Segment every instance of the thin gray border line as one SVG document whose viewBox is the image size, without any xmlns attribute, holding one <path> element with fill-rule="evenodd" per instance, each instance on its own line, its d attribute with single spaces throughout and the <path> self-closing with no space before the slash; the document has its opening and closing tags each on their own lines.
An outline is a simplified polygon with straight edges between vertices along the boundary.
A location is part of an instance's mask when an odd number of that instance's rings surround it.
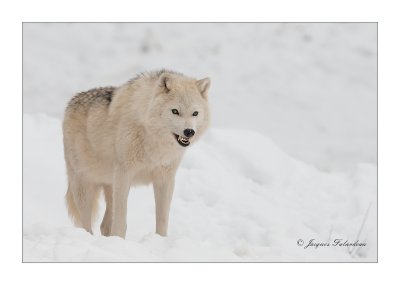
<svg viewBox="0 0 400 285">
<path fill-rule="evenodd" d="M 379 33 L 378 22 L 21 22 L 22 24 L 22 233 L 22 256 L 21 254 L 22 263 L 103 263 L 311 263 L 309 264 L 318 263 L 323 263 L 360 264 L 379 263 L 379 229 L 379 211 L 378 207 L 379 205 L 378 201 L 379 197 L 378 192 L 379 155 L 378 150 L 379 138 L 378 105 L 379 63 L 378 56 L 379 58 Z M 24 244 L 23 240 L 24 226 L 24 213 L 23 199 L 24 192 L 23 190 L 24 186 L 23 147 L 24 135 L 23 127 L 24 123 L 23 118 L 24 112 L 23 108 L 24 104 L 24 76 L 23 72 L 24 60 L 24 24 L 38 24 L 36 23 L 63 24 L 61 23 L 70 24 L 108 24 L 112 23 L 131 24 L 186 24 L 190 23 L 197 24 L 214 23 L 218 24 L 222 23 L 237 24 L 243 24 L 250 23 L 261 24 L 282 23 L 286 24 L 301 23 L 324 24 L 328 23 L 345 24 L 361 23 L 362 24 L 376 24 L 376 34 L 377 38 L 376 47 L 377 52 L 376 57 L 376 84 L 377 82 L 376 91 L 376 103 L 377 115 L 376 119 L 377 133 L 376 141 L 377 145 L 376 153 L 377 159 L 377 170 L 376 174 L 377 180 L 376 190 L 377 204 L 376 202 L 377 210 L 377 218 L 376 222 L 377 230 L 376 236 L 377 256 L 376 261 L 357 261 L 353 262 L 343 261 L 345 262 L 337 261 L 269 261 L 212 261 L 208 262 L 196 261 L 153 261 L 155 262 L 147 261 L 117 261 L 113 262 L 109 261 L 86 261 L 88 262 L 80 261 L 24 261 Z"/>
<path fill-rule="evenodd" d="M 379 113 L 378 106 L 378 93 L 379 75 L 378 77 L 379 71 L 379 59 L 378 61 L 379 53 L 379 39 L 378 32 L 379 34 L 378 21 L 376 24 L 376 111 L 377 109 L 376 118 L 376 148 L 377 146 L 376 153 L 377 160 L 376 181 L 377 181 L 376 188 L 376 204 L 377 208 L 376 231 L 376 245 L 377 255 L 376 259 L 377 259 L 376 263 L 378 263 L 379 257 L 379 244 L 378 240 L 379 234 L 378 235 L 379 229 L 379 221 L 378 223 L 379 217 L 379 208 L 378 210 L 379 205 L 378 201 L 379 197 L 378 192 L 378 181 L 379 177 L 378 173 L 379 166 L 378 168 L 379 160 L 378 144 L 379 138 L 378 140 L 379 134 L 379 126 L 378 119 L 379 121 L 378 111 Z"/>
<path fill-rule="evenodd" d="M 344 22 L 336 22 L 332 21 L 322 22 L 304 22 L 300 21 L 290 22 L 253 22 L 249 21 L 249 22 L 245 21 L 241 22 L 172 22 L 165 21 L 163 22 L 117 22 L 119 21 L 113 22 L 70 22 L 66 21 L 56 22 L 50 22 L 42 21 L 44 22 L 37 21 L 39 22 L 31 21 L 22 21 L 21 24 L 36 24 L 40 23 L 59 24 L 63 23 L 68 24 L 119 24 L 117 23 L 124 24 L 249 24 L 275 24 L 273 23 L 282 24 L 295 24 L 299 23 L 312 24 L 328 24 L 332 23 L 337 24 L 354 24 L 358 23 L 363 24 L 378 24 L 378 21 L 363 21 L 357 22 L 359 21 L 351 22 L 352 21 Z"/>
<path fill-rule="evenodd" d="M 24 263 L 24 214 L 24 159 L 23 161 L 24 153 L 24 143 L 23 145 L 24 139 L 24 88 L 24 71 L 23 73 L 24 67 L 24 24 L 22 21 L 22 29 L 21 42 L 22 40 L 21 57 L 22 61 L 21 63 L 21 67 L 22 73 L 21 71 L 22 79 L 21 77 L 22 83 L 22 114 L 22 131 L 21 129 L 22 135 L 21 133 L 22 139 L 22 158 L 21 163 L 22 163 L 21 167 L 22 177 L 22 229 L 21 233 L 22 237 L 22 252 L 21 256 L 22 260 L 22 263 Z"/>
</svg>

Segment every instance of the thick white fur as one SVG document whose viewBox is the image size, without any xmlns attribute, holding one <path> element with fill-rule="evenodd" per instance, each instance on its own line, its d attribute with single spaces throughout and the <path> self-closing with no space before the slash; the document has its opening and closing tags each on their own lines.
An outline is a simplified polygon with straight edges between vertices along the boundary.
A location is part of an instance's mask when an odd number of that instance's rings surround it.
<svg viewBox="0 0 400 285">
<path fill-rule="evenodd" d="M 106 209 L 101 226 L 101 233 L 107 236 L 111 235 L 125 237 L 126 233 L 127 199 L 131 185 L 153 184 L 156 208 L 156 232 L 163 236 L 167 235 L 169 210 L 174 188 L 175 174 L 186 148 L 179 145 L 174 134 L 183 136 L 183 130 L 189 128 L 195 130 L 195 135 L 190 140 L 191 145 L 202 135 L 209 125 L 209 113 L 207 95 L 210 79 L 196 80 L 174 72 L 160 71 L 141 75 L 113 91 L 111 102 L 100 99 L 92 100 L 101 89 L 95 89 L 79 94 L 72 99 L 66 110 L 63 125 L 65 157 L 69 184 L 66 199 L 69 213 L 76 225 L 82 227 L 92 234 L 92 221 L 96 207 L 99 191 L 103 190 L 106 202 Z M 173 115 L 171 109 L 177 109 L 180 115 Z M 193 116 L 194 111 L 198 111 L 198 116 Z"/>
</svg>

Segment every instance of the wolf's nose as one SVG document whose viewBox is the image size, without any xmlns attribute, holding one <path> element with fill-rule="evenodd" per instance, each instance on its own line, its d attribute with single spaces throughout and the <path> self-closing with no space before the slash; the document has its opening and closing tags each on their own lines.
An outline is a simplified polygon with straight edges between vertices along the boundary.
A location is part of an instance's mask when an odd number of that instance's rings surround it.
<svg viewBox="0 0 400 285">
<path fill-rule="evenodd" d="M 183 132 L 186 137 L 192 137 L 195 133 L 196 132 L 192 129 L 185 129 Z"/>
</svg>

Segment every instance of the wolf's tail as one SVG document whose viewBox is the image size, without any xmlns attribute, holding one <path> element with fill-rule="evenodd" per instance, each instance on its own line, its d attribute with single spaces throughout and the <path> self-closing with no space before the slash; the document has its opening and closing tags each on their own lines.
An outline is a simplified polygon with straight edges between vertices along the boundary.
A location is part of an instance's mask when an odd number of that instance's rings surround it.
<svg viewBox="0 0 400 285">
<path fill-rule="evenodd" d="M 67 192 L 65 196 L 66 206 L 67 204 L 68 213 L 70 217 L 73 221 L 76 227 L 77 226 L 81 226 L 81 221 L 80 214 L 74 200 L 73 193 L 70 188 L 70 186 L 69 184 Z"/>
<path fill-rule="evenodd" d="M 76 197 L 74 197 L 74 192 L 71 188 L 71 184 L 69 183 L 68 189 L 65 198 L 69 216 L 77 227 L 82 227 L 82 223 L 81 216 L 80 212 L 84 210 L 85 209 L 79 209 L 75 201 L 76 201 Z M 90 203 L 92 207 L 91 216 L 92 223 L 94 222 L 97 216 L 98 208 L 98 202 L 100 194 L 100 191 L 94 191 L 94 193 L 91 197 L 93 198 L 92 203 Z"/>
</svg>

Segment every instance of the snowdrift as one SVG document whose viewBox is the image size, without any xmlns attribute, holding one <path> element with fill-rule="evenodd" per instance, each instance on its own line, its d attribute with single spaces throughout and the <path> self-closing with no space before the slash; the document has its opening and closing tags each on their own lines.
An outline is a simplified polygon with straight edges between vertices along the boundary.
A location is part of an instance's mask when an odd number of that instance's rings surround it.
<svg viewBox="0 0 400 285">
<path fill-rule="evenodd" d="M 23 261 L 237 261 L 377 261 L 376 225 L 376 166 L 362 163 L 347 173 L 333 173 L 323 172 L 286 154 L 267 137 L 254 132 L 234 129 L 210 129 L 202 141 L 188 149 L 176 178 L 176 186 L 170 216 L 169 237 L 163 238 L 155 234 L 155 214 L 152 187 L 132 188 L 129 197 L 127 239 L 100 236 L 99 227 L 105 206 L 102 200 L 93 236 L 73 226 L 67 215 L 64 200 L 67 185 L 63 154 L 61 123 L 59 119 L 40 114 L 36 115 L 24 115 L 23 212 Z M 334 239 L 351 242 L 366 243 L 363 247 L 332 246 Z M 310 239 L 331 245 L 304 248 Z"/>
</svg>

